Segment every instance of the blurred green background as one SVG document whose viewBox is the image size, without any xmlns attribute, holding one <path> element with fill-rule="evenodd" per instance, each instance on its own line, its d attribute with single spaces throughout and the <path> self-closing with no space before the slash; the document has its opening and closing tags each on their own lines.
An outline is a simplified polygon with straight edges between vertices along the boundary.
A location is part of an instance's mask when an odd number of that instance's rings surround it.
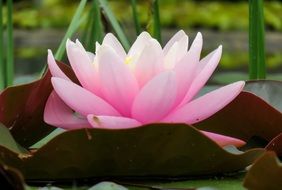
<svg viewBox="0 0 282 190">
<path fill-rule="evenodd" d="M 221 44 L 223 45 L 223 55 L 218 69 L 212 80 L 213 83 L 230 82 L 236 80 L 248 78 L 247 70 L 248 66 L 248 1 L 230 0 L 213 1 L 193 0 L 159 0 L 163 40 L 163 45 L 178 29 L 184 29 L 190 37 L 190 43 L 199 30 L 203 33 L 204 41 L 203 56 Z M 78 0 L 17 0 L 14 5 L 14 13 L 15 61 L 16 77 L 22 81 L 29 80 L 38 74 L 46 63 L 46 59 L 47 49 L 56 50 L 70 22 L 76 8 L 79 2 Z M 268 79 L 282 79 L 282 1 L 272 0 L 266 0 L 264 9 L 266 29 L 266 59 Z M 136 37 L 130 4 L 130 0 L 109 0 L 110 6 L 132 42 Z M 138 7 L 137 8 L 139 18 L 144 30 L 150 30 L 152 21 L 151 8 L 151 0 L 137 0 Z M 112 31 L 106 19 L 104 17 L 105 31 Z M 86 26 L 82 26 L 80 30 L 73 39 L 81 37 L 82 29 Z M 4 6 L 3 11 L 5 16 L 6 9 Z M 91 8 L 89 3 L 87 9 Z"/>
</svg>

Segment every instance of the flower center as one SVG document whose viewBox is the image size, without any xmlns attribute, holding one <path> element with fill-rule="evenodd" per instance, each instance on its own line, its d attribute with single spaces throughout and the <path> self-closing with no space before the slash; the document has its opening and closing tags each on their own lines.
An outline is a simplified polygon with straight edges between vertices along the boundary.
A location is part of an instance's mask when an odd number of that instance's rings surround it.
<svg viewBox="0 0 282 190">
<path fill-rule="evenodd" d="M 131 56 L 129 56 L 125 58 L 125 64 L 129 64 L 132 63 L 133 60 Z"/>
</svg>

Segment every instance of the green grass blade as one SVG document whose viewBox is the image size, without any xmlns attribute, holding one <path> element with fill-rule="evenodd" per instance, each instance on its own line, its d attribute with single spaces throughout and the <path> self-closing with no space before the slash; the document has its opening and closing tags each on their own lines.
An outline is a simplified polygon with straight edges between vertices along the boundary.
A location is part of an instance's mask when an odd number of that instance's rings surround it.
<svg viewBox="0 0 282 190">
<path fill-rule="evenodd" d="M 93 13 L 91 12 L 93 12 L 92 8 L 91 8 L 88 13 L 87 18 L 85 25 L 85 27 L 82 34 L 81 40 L 86 48 L 87 50 L 89 38 L 90 31 L 89 33 L 90 29 L 89 26 L 91 26 Z"/>
<path fill-rule="evenodd" d="M 93 10 L 93 17 L 90 29 L 90 32 L 89 43 L 91 49 L 92 47 L 95 52 L 95 42 L 97 42 L 101 43 L 103 39 L 104 34 L 102 22 L 101 18 L 101 14 L 99 5 L 98 0 L 93 0 L 92 8 Z"/>
<path fill-rule="evenodd" d="M 81 16 L 85 7 L 87 0 L 81 0 L 69 26 L 66 33 L 57 50 L 55 54 L 55 58 L 59 60 L 63 58 L 65 51 L 65 46 L 67 39 L 71 37 L 77 30 L 81 22 Z"/>
<path fill-rule="evenodd" d="M 63 58 L 65 51 L 66 42 L 68 38 L 71 38 L 85 18 L 85 17 L 80 18 L 87 2 L 87 0 L 81 0 L 78 6 L 69 26 L 65 35 L 58 48 L 55 54 L 55 58 L 58 60 L 60 60 Z M 47 65 L 45 65 L 41 72 L 41 76 L 44 74 L 47 68 Z"/>
<path fill-rule="evenodd" d="M 5 69 L 4 62 L 3 49 L 4 51 L 3 46 L 3 42 L 4 38 L 3 33 L 3 14 L 2 12 L 3 2 L 4 1 L 0 0 L 0 90 L 5 88 Z"/>
<path fill-rule="evenodd" d="M 249 75 L 250 79 L 264 79 L 266 76 L 265 55 L 265 39 L 264 34 L 265 32 L 263 8 L 263 0 L 249 0 Z"/>
<path fill-rule="evenodd" d="M 105 14 L 109 21 L 120 41 L 122 45 L 123 45 L 126 50 L 129 50 L 130 45 L 128 40 L 124 32 L 118 22 L 109 6 L 107 0 L 99 0 L 101 6 L 105 13 Z"/>
<path fill-rule="evenodd" d="M 7 48 L 7 55 L 6 72 L 6 85 L 9 86 L 13 84 L 14 76 L 14 49 L 13 30 L 13 0 L 7 0 L 7 14 L 8 12 L 7 19 L 7 41 L 8 39 Z"/>
<path fill-rule="evenodd" d="M 153 18 L 153 34 L 154 38 L 155 38 L 161 43 L 162 43 L 161 32 L 160 16 L 159 11 L 159 4 L 158 0 L 153 0 L 152 10 Z"/>
<path fill-rule="evenodd" d="M 141 27 L 140 22 L 138 18 L 137 9 L 136 0 L 131 0 L 131 4 L 133 17 L 135 26 L 136 34 L 137 35 L 139 35 L 141 32 Z"/>
</svg>

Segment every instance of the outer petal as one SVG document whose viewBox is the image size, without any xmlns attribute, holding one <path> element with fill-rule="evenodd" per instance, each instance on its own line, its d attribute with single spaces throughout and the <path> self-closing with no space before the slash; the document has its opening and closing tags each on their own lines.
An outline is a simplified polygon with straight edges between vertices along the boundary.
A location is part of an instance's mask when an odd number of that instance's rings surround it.
<svg viewBox="0 0 282 190">
<path fill-rule="evenodd" d="M 70 130 L 70 129 L 87 128 L 91 127 L 88 122 L 86 118 L 80 117 L 74 114 L 74 112 L 61 100 L 54 90 L 50 95 L 47 101 L 44 112 L 44 121 L 49 124 L 58 127 Z"/>
<path fill-rule="evenodd" d="M 142 32 L 137 38 L 131 47 L 128 53 L 128 56 L 132 57 L 138 54 L 140 54 L 140 52 L 142 52 L 144 48 L 149 42 L 152 38 L 148 32 Z"/>
<path fill-rule="evenodd" d="M 181 41 L 179 40 L 186 38 L 187 36 L 187 46 L 185 50 L 187 51 L 188 47 L 188 37 L 184 31 L 182 30 L 181 30 L 177 32 L 167 43 L 163 49 L 165 55 L 166 54 L 167 54 L 169 50 L 175 43 L 176 42 Z"/>
<path fill-rule="evenodd" d="M 118 40 L 112 33 L 108 33 L 104 38 L 103 43 L 102 41 L 102 45 L 107 45 L 113 48 L 117 55 L 119 55 L 122 60 L 125 59 L 126 55 L 126 53 L 123 47 Z"/>
<path fill-rule="evenodd" d="M 102 99 L 83 88 L 71 82 L 67 81 L 63 79 L 52 77 L 51 81 L 56 92 L 63 101 L 71 108 L 75 111 L 85 116 L 91 113 L 99 115 L 109 115 L 118 116 L 119 114 L 112 106 Z"/>
<path fill-rule="evenodd" d="M 210 59 L 207 59 L 205 60 L 209 60 L 204 67 L 204 68 L 198 70 L 199 72 L 193 81 L 190 88 L 184 98 L 180 106 L 185 104 L 191 100 L 199 91 L 205 84 L 208 80 L 214 71 L 218 64 L 221 57 L 222 51 L 222 46 L 219 46 L 219 47 L 214 53 Z"/>
<path fill-rule="evenodd" d="M 136 60 L 135 67 L 135 75 L 140 87 L 144 86 L 147 82 L 163 70 L 163 64 L 162 66 L 163 60 L 163 54 L 162 49 L 160 45 L 156 40 L 152 39 L 147 44 L 141 53 L 138 60 Z"/>
<path fill-rule="evenodd" d="M 177 109 L 168 115 L 163 121 L 168 122 L 183 122 L 189 124 L 193 124 L 203 120 L 211 116 L 231 102 L 242 90 L 244 86 L 245 82 L 241 81 L 238 82 L 225 86 L 211 92 L 200 97 Z"/>
<path fill-rule="evenodd" d="M 69 40 L 67 42 L 67 52 L 68 58 L 73 69 L 78 79 L 83 87 L 97 95 L 100 95 L 100 90 L 98 76 L 97 70 L 95 68 L 94 64 L 91 60 L 88 52 L 85 51 L 85 50 L 78 40 L 76 41 L 78 42 L 74 43 Z"/>
<path fill-rule="evenodd" d="M 114 51 L 110 46 L 102 45 L 99 50 L 97 54 L 98 61 L 99 65 L 99 71 L 101 83 L 101 88 L 104 98 L 109 102 L 118 110 L 125 116 L 130 116 L 130 111 L 132 103 L 139 89 L 136 79 L 133 75 L 129 68 L 120 58 Z"/>
<path fill-rule="evenodd" d="M 56 62 L 53 55 L 51 50 L 48 50 L 48 55 L 47 60 L 48 66 L 52 75 L 52 76 L 61 78 L 67 80 L 71 81 L 64 73 L 59 67 Z"/>
<path fill-rule="evenodd" d="M 131 118 L 122 117 L 106 116 L 96 116 L 92 114 L 91 114 L 87 116 L 87 118 L 92 127 L 97 128 L 116 129 L 121 129 L 134 128 L 142 125 L 141 123 Z"/>
<path fill-rule="evenodd" d="M 174 104 L 177 89 L 175 73 L 171 71 L 166 72 L 162 73 L 157 76 L 150 81 L 141 89 L 139 93 L 136 97 L 133 104 L 132 109 L 132 117 L 143 123 L 147 123 L 159 121 L 161 119 L 170 111 Z"/>
<path fill-rule="evenodd" d="M 229 145 L 233 145 L 237 147 L 240 147 L 246 144 L 245 142 L 239 139 L 234 138 L 218 134 L 204 131 L 201 131 L 203 134 L 218 144 L 219 146 L 223 147 Z"/>
</svg>

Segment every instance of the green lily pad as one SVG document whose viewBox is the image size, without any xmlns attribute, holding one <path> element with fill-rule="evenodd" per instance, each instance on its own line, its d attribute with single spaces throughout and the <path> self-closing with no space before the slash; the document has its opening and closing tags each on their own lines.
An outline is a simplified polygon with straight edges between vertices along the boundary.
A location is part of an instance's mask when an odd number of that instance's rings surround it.
<svg viewBox="0 0 282 190">
<path fill-rule="evenodd" d="M 266 149 L 271 151 L 275 151 L 278 156 L 281 157 L 282 157 L 282 133 L 281 133 L 277 136 L 270 142 L 269 143 L 266 147 Z"/>
<path fill-rule="evenodd" d="M 248 172 L 244 180 L 244 187 L 251 190 L 264 190 L 268 189 L 275 190 L 281 190 L 282 184 L 282 179 L 281 181 L 282 173 L 282 165 L 281 163 L 274 152 L 267 152 L 267 153 L 257 160 Z"/>
<path fill-rule="evenodd" d="M 282 113 L 273 107 L 262 99 L 255 95 L 251 93 L 247 92 L 241 92 L 237 98 L 233 100 L 230 104 L 209 118 L 195 125 L 198 128 L 204 130 L 222 134 L 242 139 L 248 141 L 251 137 L 256 136 L 265 139 L 266 141 L 270 141 L 276 136 L 282 132 Z"/>
<path fill-rule="evenodd" d="M 52 140 L 32 154 L 24 157 L 20 157 L 15 153 L 3 147 L 0 147 L 0 160 L 9 165 L 19 169 L 28 180 L 61 180 L 90 178 L 97 179 L 122 179 L 126 178 L 151 179 L 168 179 L 224 173 L 242 170 L 249 165 L 259 156 L 265 151 L 262 149 L 255 149 L 239 154 L 234 154 L 227 151 L 220 147 L 194 128 L 185 124 L 152 124 L 138 128 L 119 130 L 95 129 L 82 129 L 65 132 L 57 136 Z"/>
<path fill-rule="evenodd" d="M 6 89 L 0 93 L 0 122 L 4 124 L 11 132 L 16 141 L 24 147 L 28 147 L 35 143 L 44 137 L 52 131 L 54 127 L 47 125 L 43 120 L 43 114 L 46 102 L 52 90 L 51 80 L 51 75 L 49 71 L 43 76 L 43 78 L 28 84 L 11 87 Z M 66 65 L 58 62 L 59 65 L 64 72 L 73 79 L 77 81 L 77 80 L 72 70 Z"/>
<path fill-rule="evenodd" d="M 244 89 L 245 91 L 250 92 L 255 94 L 264 100 L 275 108 L 281 112 L 282 112 L 282 81 L 266 80 L 256 80 L 252 81 L 247 81 Z"/>
<path fill-rule="evenodd" d="M 19 145 L 17 143 L 14 139 L 10 133 L 9 129 L 4 126 L 4 125 L 0 123 L 0 146 L 3 146 L 11 150 L 12 151 L 13 151 L 20 154 L 21 153 L 28 153 L 28 151 L 23 148 Z"/>
</svg>

